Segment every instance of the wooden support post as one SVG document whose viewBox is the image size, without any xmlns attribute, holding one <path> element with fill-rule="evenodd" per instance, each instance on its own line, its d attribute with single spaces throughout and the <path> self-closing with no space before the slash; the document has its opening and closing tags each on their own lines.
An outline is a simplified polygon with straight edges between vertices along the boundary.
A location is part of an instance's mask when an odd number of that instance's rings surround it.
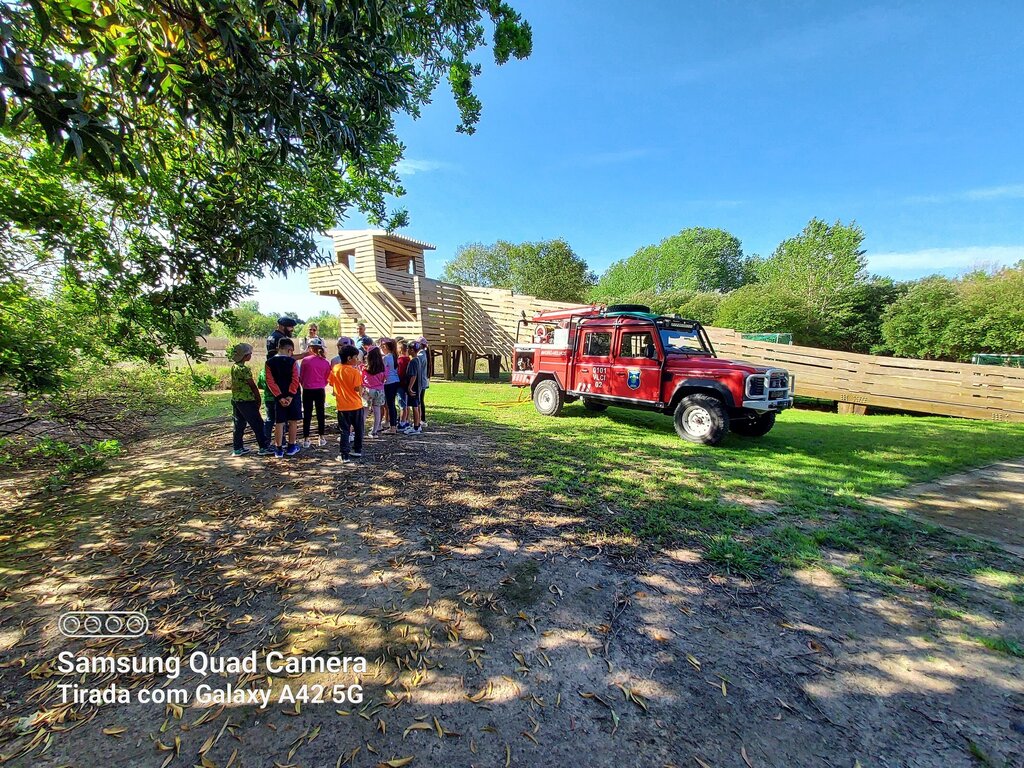
<svg viewBox="0 0 1024 768">
<path fill-rule="evenodd" d="M 839 402 L 838 405 L 838 413 L 846 415 L 867 415 L 869 406 L 855 403 Z"/>
<path fill-rule="evenodd" d="M 501 360 L 501 355 L 489 355 L 488 358 L 490 378 L 496 380 L 500 378 Z"/>
<path fill-rule="evenodd" d="M 452 369 L 452 357 L 450 348 L 446 345 L 442 347 L 442 355 L 443 375 L 446 380 L 450 380 L 453 378 Z"/>
<path fill-rule="evenodd" d="M 476 366 L 478 357 L 475 353 L 471 353 L 468 349 L 465 351 L 465 355 L 467 378 L 470 380 L 474 380 L 476 375 Z"/>
<path fill-rule="evenodd" d="M 459 348 L 452 348 L 450 352 L 452 360 L 452 377 L 454 378 L 458 376 L 460 365 L 461 352 Z"/>
</svg>

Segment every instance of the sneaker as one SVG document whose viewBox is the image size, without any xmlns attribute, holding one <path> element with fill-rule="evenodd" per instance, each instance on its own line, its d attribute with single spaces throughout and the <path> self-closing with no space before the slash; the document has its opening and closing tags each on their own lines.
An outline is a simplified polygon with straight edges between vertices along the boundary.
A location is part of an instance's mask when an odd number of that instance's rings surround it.
<svg viewBox="0 0 1024 768">
<path fill-rule="evenodd" d="M 421 421 L 420 425 L 421 429 L 423 429 L 427 428 L 428 425 L 426 421 L 424 420 L 425 421 Z"/>
<path fill-rule="evenodd" d="M 283 447 L 279 446 L 275 446 L 273 450 L 274 450 L 274 454 L 276 458 L 284 458 L 285 455 Z"/>
<path fill-rule="evenodd" d="M 418 429 L 412 426 L 410 426 L 403 430 L 403 434 L 408 435 L 414 435 L 421 434 L 422 428 Z"/>
<path fill-rule="evenodd" d="M 310 439 L 306 438 L 302 440 L 302 447 L 307 449 L 311 447 L 311 443 Z"/>
<path fill-rule="evenodd" d="M 410 423 L 408 422 L 400 422 L 397 428 L 401 431 L 406 429 L 410 427 Z"/>
<path fill-rule="evenodd" d="M 318 440 L 318 447 L 323 447 L 327 446 L 327 441 L 325 437 L 324 436 L 320 436 Z"/>
<path fill-rule="evenodd" d="M 335 457 L 335 461 L 336 461 L 342 464 L 351 464 L 352 460 L 347 456 L 339 454 Z"/>
<path fill-rule="evenodd" d="M 363 456 L 363 452 L 353 451 L 349 455 L 353 458 L 360 458 Z"/>
<path fill-rule="evenodd" d="M 301 452 L 301 448 L 298 443 L 290 444 L 284 454 L 288 456 L 293 456 Z"/>
<path fill-rule="evenodd" d="M 247 454 L 251 452 L 251 449 L 247 447 L 243 447 L 242 449 L 237 450 L 233 450 L 233 456 L 242 456 Z"/>
<path fill-rule="evenodd" d="M 263 448 L 259 449 L 257 456 L 270 456 L 275 454 L 274 448 L 270 446 Z"/>
</svg>

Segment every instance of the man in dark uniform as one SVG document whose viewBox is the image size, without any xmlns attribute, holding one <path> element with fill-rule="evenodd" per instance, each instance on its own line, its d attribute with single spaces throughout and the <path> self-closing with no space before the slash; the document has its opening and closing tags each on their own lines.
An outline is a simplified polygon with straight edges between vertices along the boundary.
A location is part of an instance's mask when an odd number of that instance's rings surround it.
<svg viewBox="0 0 1024 768">
<path fill-rule="evenodd" d="M 295 319 L 288 317 L 279 317 L 277 328 L 268 336 L 266 342 L 268 359 L 277 354 L 278 344 L 279 340 L 283 338 L 292 338 L 292 334 L 297 323 Z M 293 356 L 296 360 L 301 359 L 310 354 L 308 350 L 303 352 L 294 351 Z"/>
<path fill-rule="evenodd" d="M 267 357 L 269 358 L 277 354 L 278 343 L 281 338 L 291 338 L 294 329 L 297 323 L 295 319 L 287 317 L 280 317 L 277 322 L 277 328 L 268 336 L 266 341 L 267 351 Z"/>
</svg>

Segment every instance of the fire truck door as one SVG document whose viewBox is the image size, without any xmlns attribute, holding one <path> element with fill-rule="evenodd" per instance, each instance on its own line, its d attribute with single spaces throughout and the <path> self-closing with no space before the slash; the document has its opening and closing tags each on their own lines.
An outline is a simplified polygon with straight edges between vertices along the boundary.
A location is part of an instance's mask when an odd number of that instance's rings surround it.
<svg viewBox="0 0 1024 768">
<path fill-rule="evenodd" d="M 575 380 L 572 387 L 575 391 L 599 394 L 610 394 L 608 390 L 611 370 L 611 346 L 613 334 L 608 330 L 593 330 L 583 329 L 575 369 Z"/>
<path fill-rule="evenodd" d="M 651 330 L 640 327 L 625 327 L 619 329 L 613 351 L 611 376 L 609 377 L 608 394 L 617 397 L 657 403 L 660 399 L 661 355 L 655 336 Z"/>
</svg>

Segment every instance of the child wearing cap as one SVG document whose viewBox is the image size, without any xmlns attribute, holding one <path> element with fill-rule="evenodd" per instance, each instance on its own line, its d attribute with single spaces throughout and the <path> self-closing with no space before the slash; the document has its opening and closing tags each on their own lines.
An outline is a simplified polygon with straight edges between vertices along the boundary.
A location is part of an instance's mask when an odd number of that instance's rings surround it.
<svg viewBox="0 0 1024 768">
<path fill-rule="evenodd" d="M 274 442 L 275 455 L 280 458 L 297 454 L 301 449 L 297 442 L 298 424 L 302 417 L 301 401 L 299 397 L 299 383 L 298 363 L 293 356 L 294 343 L 288 336 L 278 340 L 277 354 L 267 360 L 265 371 L 267 385 L 274 396 L 276 403 Z M 288 426 L 288 445 L 286 449 L 283 444 L 285 422 Z"/>
<path fill-rule="evenodd" d="M 354 346 L 354 341 L 349 337 L 343 336 L 338 338 L 337 343 L 337 349 L 339 354 L 333 357 L 330 362 L 332 367 L 340 363 L 341 361 L 340 354 L 342 349 L 347 346 Z"/>
<path fill-rule="evenodd" d="M 315 337 L 309 340 L 308 347 L 312 354 L 303 359 L 299 365 L 299 378 L 302 390 L 303 434 L 303 447 L 308 448 L 312 445 L 309 438 L 314 406 L 316 411 L 318 431 L 318 443 L 320 447 L 326 446 L 325 433 L 325 412 L 326 388 L 331 370 L 331 365 L 326 358 L 326 352 L 322 339 Z"/>
<path fill-rule="evenodd" d="M 252 357 L 253 349 L 250 344 L 240 343 L 235 346 L 232 353 L 233 365 L 230 372 L 232 399 L 233 425 L 233 455 L 239 456 L 249 453 L 250 449 L 244 447 L 244 434 L 247 423 L 252 429 L 259 445 L 259 455 L 269 455 L 271 452 L 260 415 L 260 393 L 254 380 L 252 371 L 248 364 Z"/>
<path fill-rule="evenodd" d="M 362 404 L 362 374 L 358 367 L 358 350 L 353 346 L 345 346 L 339 353 L 340 362 L 332 367 L 328 382 L 333 390 L 337 405 L 340 439 L 338 460 L 343 463 L 350 463 L 353 458 L 361 458 L 365 416 Z M 354 437 L 350 447 L 350 431 Z"/>
</svg>

